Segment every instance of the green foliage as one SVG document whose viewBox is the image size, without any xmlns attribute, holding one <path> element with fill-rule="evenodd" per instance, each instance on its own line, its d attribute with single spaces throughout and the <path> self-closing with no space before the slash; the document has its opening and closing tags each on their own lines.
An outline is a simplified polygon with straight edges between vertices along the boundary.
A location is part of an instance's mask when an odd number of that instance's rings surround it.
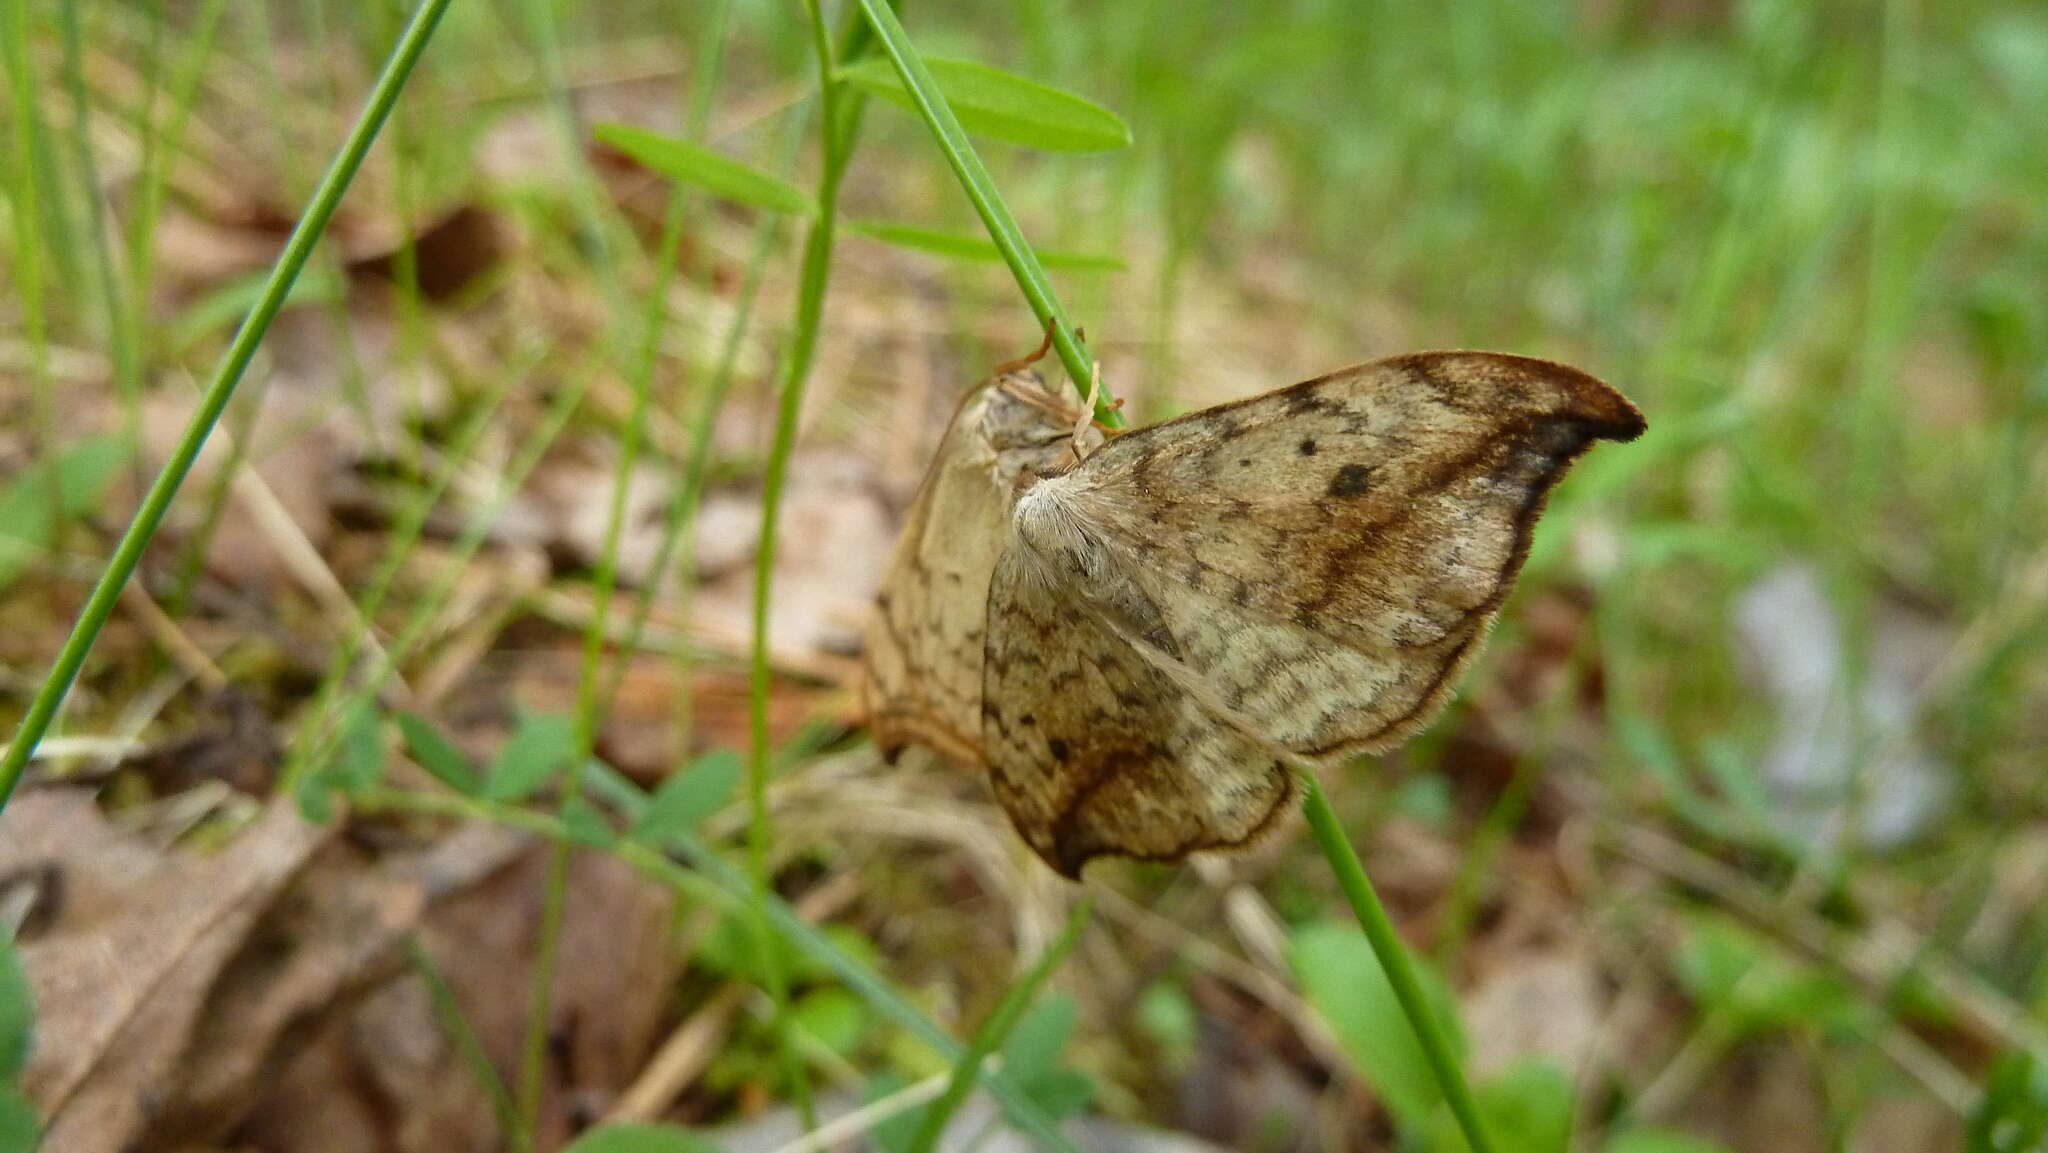
<svg viewBox="0 0 2048 1153">
<path fill-rule="evenodd" d="M 589 800 L 579 795 L 566 798 L 560 809 L 560 816 L 567 838 L 571 843 L 593 848 L 607 848 L 618 838 L 608 818 Z"/>
<path fill-rule="evenodd" d="M 2024 1051 L 2002 1054 L 1988 1076 L 1983 1097 L 1968 1120 L 1966 1132 L 1966 1153 L 2032 1153 L 2048 1146 L 2048 1064 Z"/>
<path fill-rule="evenodd" d="M 1132 139 L 1129 127 L 1115 113 L 1085 98 L 973 61 L 926 56 L 925 63 L 965 129 L 971 133 L 1046 151 L 1085 152 L 1127 148 Z M 837 79 L 858 86 L 902 108 L 915 110 L 916 104 L 887 59 L 873 58 L 839 69 Z"/>
<path fill-rule="evenodd" d="M 1566 1153 L 1570 1145 L 1574 1100 L 1571 1078 L 1556 1066 L 1538 1060 L 1523 1060 L 1475 1089 L 1477 1101 L 1486 1131 L 1501 1153 Z M 1469 1153 L 1469 1147 L 1449 1111 L 1440 1111 L 1432 1128 L 1432 1153 Z"/>
<path fill-rule="evenodd" d="M 1648 1128 L 1634 1128 L 1612 1136 L 1604 1147 L 1606 1153 L 1727 1153 L 1724 1147 L 1707 1140 L 1668 1130 Z"/>
<path fill-rule="evenodd" d="M 1096 1086 L 1085 1073 L 1062 1064 L 1060 1059 L 1076 1025 L 1076 1007 L 1072 998 L 1063 994 L 1045 997 L 1021 1017 L 998 1052 L 1002 1054 L 1004 1075 L 1047 1115 L 1057 1120 L 1080 1112 L 1095 1098 Z M 1015 1113 L 1006 1103 L 1004 1112 L 1014 1120 Z"/>
<path fill-rule="evenodd" d="M 961 261 L 977 263 L 1000 263 L 1004 258 L 996 245 L 985 237 L 933 230 L 915 226 L 876 221 L 849 221 L 847 227 L 850 231 L 895 246 Z M 1123 259 L 1113 254 L 1047 250 L 1039 250 L 1036 255 L 1045 268 L 1078 271 L 1124 271 L 1128 266 Z"/>
<path fill-rule="evenodd" d="M 301 777 L 297 790 L 297 799 L 302 813 L 310 822 L 323 823 L 332 816 L 330 798 L 335 791 L 349 797 L 358 795 L 380 783 L 388 765 L 379 711 L 373 699 L 355 700 L 344 709 L 338 723 L 339 733 L 334 756 L 328 763 Z"/>
<path fill-rule="evenodd" d="M 1365 1080 L 1404 1128 L 1424 1132 L 1431 1124 L 1444 1096 L 1376 955 L 1354 927 L 1336 921 L 1322 921 L 1295 930 L 1289 943 L 1289 958 L 1305 996 L 1332 1031 Z M 1449 1032 L 1453 1050 L 1463 1054 L 1463 1034 L 1456 1027 L 1455 1004 L 1441 978 L 1416 959 L 1418 974 L 1437 1019 Z"/>
<path fill-rule="evenodd" d="M 658 846 L 675 834 L 692 831 L 696 825 L 729 802 L 744 771 L 744 762 L 735 750 L 719 749 L 704 754 L 682 771 L 673 774 L 662 782 L 633 828 L 632 837 Z"/>
<path fill-rule="evenodd" d="M 606 123 L 595 126 L 595 137 L 669 179 L 694 185 L 719 197 L 771 211 L 804 217 L 816 217 L 819 207 L 811 197 L 781 178 L 734 160 L 706 147 L 625 124 Z"/>
<path fill-rule="evenodd" d="M 792 1006 L 792 1021 L 802 1031 L 829 1051 L 843 1058 L 851 1058 L 869 1033 L 872 1025 L 872 1016 L 859 998 L 844 988 L 830 986 L 811 990 L 796 998 Z"/>
<path fill-rule="evenodd" d="M 10 938 L 0 938 L 0 1084 L 10 1084 L 18 1078 L 26 1064 L 33 1038 L 34 1010 L 32 992 L 16 946 Z"/>
<path fill-rule="evenodd" d="M 603 1125 L 585 1132 L 569 1145 L 563 1148 L 561 1153 L 721 1153 L 721 1147 L 681 1127 L 667 1124 L 620 1123 Z"/>
<path fill-rule="evenodd" d="M 1692 918 L 1673 963 L 1677 978 L 1704 1008 L 1721 1015 L 1738 1037 L 1793 1027 L 1817 1027 L 1848 1033 L 1859 1033 L 1871 1025 L 1871 1010 L 1848 985 L 1796 959 L 1733 921 L 1717 915 L 1701 914 Z"/>
<path fill-rule="evenodd" d="M 97 509 L 112 479 L 129 457 L 128 445 L 120 437 L 100 436 L 83 439 L 59 448 L 53 459 L 33 462 L 0 488 L 0 591 L 4 591 L 31 565 L 45 556 L 56 543 L 60 520 L 67 523 Z"/>
<path fill-rule="evenodd" d="M 27 1061 L 33 1037 L 34 1007 L 30 986 L 13 940 L 0 936 L 0 1153 L 27 1153 L 36 1147 L 40 1134 L 40 1121 L 34 1108 L 16 1084 Z"/>
<path fill-rule="evenodd" d="M 475 796 L 482 791 L 483 782 L 468 759 L 431 720 L 411 712 L 399 712 L 395 717 L 407 749 L 414 761 L 443 784 L 461 794 Z"/>
<path fill-rule="evenodd" d="M 1198 1013 L 1184 986 L 1172 981 L 1158 981 L 1147 987 L 1140 995 L 1134 1007 L 1134 1014 L 1138 1027 L 1160 1050 L 1169 1068 L 1184 1069 L 1196 1054 L 1199 1041 Z"/>
<path fill-rule="evenodd" d="M 515 802 L 531 796 L 574 760 L 577 752 L 577 735 L 574 718 L 557 714 L 526 714 L 490 764 L 482 795 L 492 801 Z"/>
</svg>

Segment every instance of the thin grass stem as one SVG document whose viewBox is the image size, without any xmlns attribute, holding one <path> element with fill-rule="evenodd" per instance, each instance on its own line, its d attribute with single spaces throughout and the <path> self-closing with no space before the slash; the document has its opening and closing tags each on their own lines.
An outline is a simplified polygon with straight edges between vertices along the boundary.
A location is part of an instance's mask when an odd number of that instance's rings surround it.
<svg viewBox="0 0 2048 1153">
<path fill-rule="evenodd" d="M 120 595 L 254 356 L 256 350 L 371 147 L 451 0 L 423 0 L 392 52 L 364 108 L 281 253 L 262 294 L 236 334 L 194 414 L 100 576 L 55 663 L 39 689 L 0 764 L 0 809 L 5 805 L 35 749 L 49 727 Z"/>
<path fill-rule="evenodd" d="M 937 83 L 886 0 L 858 0 L 869 23 L 997 247 L 1041 326 L 1051 326 L 1054 347 L 1074 387 L 1086 397 L 1094 374 L 1093 363 L 1056 294 L 1032 246 L 1027 241 Z M 1124 423 L 1106 386 L 1097 396 L 1096 419 L 1113 429 Z"/>
<path fill-rule="evenodd" d="M 1339 819 L 1313 774 L 1304 773 L 1303 806 L 1311 833 L 1326 858 L 1379 961 L 1440 1086 L 1472 1153 L 1494 1153 L 1481 1122 L 1477 1103 L 1465 1079 L 1458 1058 L 1430 1008 L 1410 960 Z"/>
<path fill-rule="evenodd" d="M 1085 896 L 1075 904 L 1061 933 L 1044 951 L 1020 982 L 1014 983 L 956 1061 L 944 1093 L 926 1109 L 909 1145 L 909 1153 L 933 1153 L 949 1121 L 981 1078 L 985 1060 L 1001 1046 L 1033 1002 L 1041 987 L 1075 946 L 1090 919 L 1093 903 Z"/>
</svg>

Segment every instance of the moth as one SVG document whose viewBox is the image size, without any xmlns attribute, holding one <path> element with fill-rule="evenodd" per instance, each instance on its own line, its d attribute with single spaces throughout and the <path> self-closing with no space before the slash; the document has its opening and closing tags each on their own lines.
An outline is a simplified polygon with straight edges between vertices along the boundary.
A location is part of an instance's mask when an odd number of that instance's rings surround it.
<svg viewBox="0 0 2048 1153">
<path fill-rule="evenodd" d="M 1008 515 L 992 546 L 963 539 L 983 530 L 949 523 L 935 500 L 916 527 L 923 555 L 967 544 L 956 566 L 965 597 L 992 550 L 977 662 L 965 627 L 929 656 L 948 665 L 952 706 L 974 697 L 955 689 L 980 674 L 978 748 L 998 800 L 1033 851 L 1068 878 L 1099 855 L 1172 862 L 1193 852 L 1244 847 L 1277 825 L 1296 797 L 1295 765 L 1321 766 L 1395 747 L 1434 718 L 1481 645 L 1526 556 L 1533 526 L 1553 485 L 1594 440 L 1631 441 L 1646 427 L 1632 403 L 1599 379 L 1559 363 L 1498 353 L 1452 351 L 1395 356 L 1116 436 L 1092 451 L 1065 443 L 1063 461 L 1035 461 L 976 515 Z M 959 730 L 954 755 L 974 750 L 973 731 Z"/>
</svg>

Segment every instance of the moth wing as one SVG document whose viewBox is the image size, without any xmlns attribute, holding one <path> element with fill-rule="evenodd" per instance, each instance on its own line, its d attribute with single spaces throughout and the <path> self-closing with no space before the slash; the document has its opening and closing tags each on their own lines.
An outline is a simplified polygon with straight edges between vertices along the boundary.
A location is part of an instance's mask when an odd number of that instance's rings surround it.
<svg viewBox="0 0 2048 1153">
<path fill-rule="evenodd" d="M 1527 554 L 1532 527 L 1552 486 L 1595 439 L 1630 440 L 1644 429 L 1640 413 L 1619 393 L 1586 373 L 1552 362 L 1492 353 L 1437 351 L 1372 362 L 1237 403 L 1212 408 L 1118 437 L 1059 480 L 1071 509 L 1094 527 L 1112 567 L 1127 574 L 1159 608 L 1175 657 L 1203 677 L 1223 707 L 1297 755 L 1318 759 L 1389 748 L 1428 723 L 1481 643 Z"/>
<path fill-rule="evenodd" d="M 1273 826 L 1291 806 L 1295 776 L 1269 743 L 1230 724 L 1199 700 L 1173 665 L 1094 607 L 1086 589 L 1011 550 L 998 561 L 990 587 L 983 701 L 983 732 L 993 791 L 1024 839 L 1048 864 L 1071 879 L 1095 856 L 1114 855 L 1146 860 L 1178 860 L 1192 852 L 1245 846 Z M 1157 614 L 1157 606 L 1126 604 L 1124 616 Z"/>
<path fill-rule="evenodd" d="M 876 743 L 891 754 L 910 742 L 925 745 L 965 767 L 981 765 L 980 708 L 986 603 L 991 575 L 1008 532 L 1018 476 L 1069 464 L 1076 410 L 1045 390 L 1035 374 L 1009 374 L 973 389 L 954 413 L 915 496 L 870 617 L 864 641 L 862 697 Z M 1101 443 L 1091 429 L 1086 447 Z"/>
</svg>

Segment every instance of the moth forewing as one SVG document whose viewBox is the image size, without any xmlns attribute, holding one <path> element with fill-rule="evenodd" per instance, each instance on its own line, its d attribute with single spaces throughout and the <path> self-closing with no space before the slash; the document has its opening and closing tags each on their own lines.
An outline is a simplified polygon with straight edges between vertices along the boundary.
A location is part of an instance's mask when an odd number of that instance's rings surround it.
<svg viewBox="0 0 2048 1153">
<path fill-rule="evenodd" d="M 1064 873 L 1099 854 L 1165 859 L 1197 849 L 1238 846 L 1276 819 L 1275 799 L 1291 795 L 1290 759 L 1320 761 L 1392 747 L 1429 722 L 1481 644 L 1520 567 L 1545 498 L 1570 462 L 1596 439 L 1629 440 L 1643 429 L 1640 414 L 1612 388 L 1567 365 L 1499 354 L 1450 351 L 1381 360 L 1119 436 L 1067 474 L 1032 486 L 1016 504 L 1013 535 L 990 589 L 983 689 L 984 737 L 998 794 L 1033 848 Z"/>
</svg>

